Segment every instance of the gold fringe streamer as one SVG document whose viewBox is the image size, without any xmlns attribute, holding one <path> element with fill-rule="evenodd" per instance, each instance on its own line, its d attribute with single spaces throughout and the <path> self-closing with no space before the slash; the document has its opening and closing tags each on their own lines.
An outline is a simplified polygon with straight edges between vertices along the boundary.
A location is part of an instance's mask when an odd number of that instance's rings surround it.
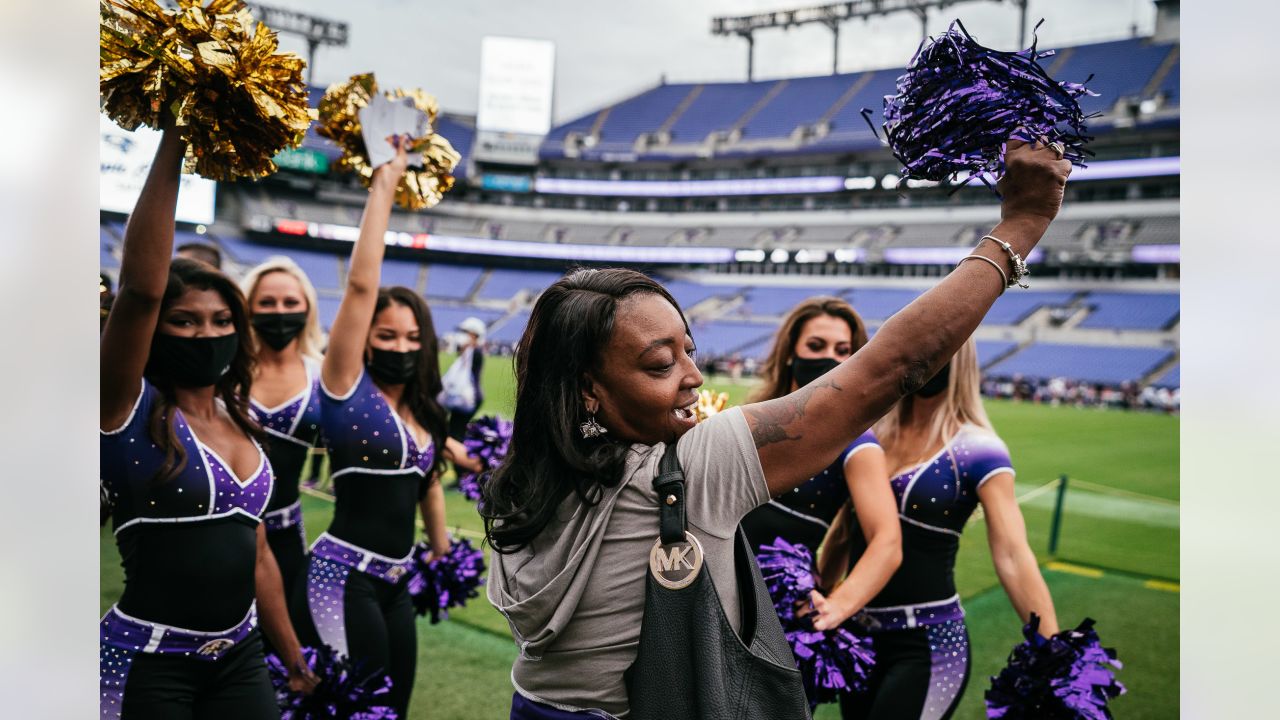
<svg viewBox="0 0 1280 720">
<path fill-rule="evenodd" d="M 168 9 L 151 0 L 100 0 L 100 99 L 103 112 L 124 129 L 132 131 L 141 125 L 159 129 L 170 123 L 188 144 L 186 170 L 216 180 L 263 177 L 277 171 L 272 158 L 281 150 L 299 146 L 312 118 L 303 72 L 306 62 L 294 54 L 278 52 L 276 33 L 254 19 L 242 0 L 177 0 L 176 8 Z"/>
<path fill-rule="evenodd" d="M 435 133 L 438 110 L 436 99 L 419 89 L 395 89 L 384 93 L 389 100 L 411 97 L 416 108 L 428 116 L 433 131 L 425 137 L 411 139 L 408 152 L 422 154 L 423 168 L 409 166 L 396 191 L 396 203 L 407 209 L 420 210 L 436 206 L 455 182 L 451 173 L 462 157 L 442 135 Z M 379 91 L 373 72 L 353 76 L 346 82 L 329 87 L 319 105 L 317 133 L 333 141 L 344 153 L 337 163 L 338 167 L 355 172 L 366 186 L 370 186 L 374 167 L 370 166 L 363 137 L 359 113 Z"/>
</svg>

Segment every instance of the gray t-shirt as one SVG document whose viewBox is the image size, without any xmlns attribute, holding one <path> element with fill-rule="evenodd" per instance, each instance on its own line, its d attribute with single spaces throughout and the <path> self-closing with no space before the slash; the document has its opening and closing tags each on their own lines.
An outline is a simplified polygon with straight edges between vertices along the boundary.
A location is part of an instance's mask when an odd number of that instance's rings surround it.
<svg viewBox="0 0 1280 720">
<path fill-rule="evenodd" d="M 658 497 L 652 485 L 665 446 L 634 445 L 628 454 L 623 484 L 607 490 L 600 504 L 587 508 L 572 495 L 562 504 L 560 516 L 547 526 L 532 545 L 511 555 L 492 553 L 488 598 L 508 619 L 521 652 L 513 668 L 512 679 L 517 691 L 532 699 L 569 710 L 597 709 L 625 718 L 628 706 L 623 674 L 635 659 L 638 648 L 650 549 L 659 533 Z M 685 477 L 688 526 L 704 548 L 705 570 L 710 573 L 729 622 L 738 630 L 740 615 L 734 563 L 735 532 L 743 515 L 771 499 L 750 431 L 740 408 L 732 408 L 696 425 L 676 443 Z"/>
</svg>

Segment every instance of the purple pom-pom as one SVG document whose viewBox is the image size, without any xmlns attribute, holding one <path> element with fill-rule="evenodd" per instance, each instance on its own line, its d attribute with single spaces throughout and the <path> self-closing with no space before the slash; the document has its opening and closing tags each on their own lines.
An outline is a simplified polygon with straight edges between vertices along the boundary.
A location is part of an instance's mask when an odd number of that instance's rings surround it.
<svg viewBox="0 0 1280 720">
<path fill-rule="evenodd" d="M 1107 705 L 1110 699 L 1125 693 L 1124 685 L 1116 681 L 1111 667 L 1122 668 L 1113 649 L 1103 648 L 1093 626 L 1094 620 L 1086 618 L 1076 629 L 1063 631 L 1047 639 L 1038 634 L 1039 618 L 1033 613 L 1030 621 L 1023 629 L 1025 641 L 1014 648 L 1009 657 L 1008 664 L 997 676 L 991 678 L 992 686 L 985 694 L 988 717 L 1009 720 L 1109 720 L 1112 715 Z"/>
<path fill-rule="evenodd" d="M 380 670 L 367 671 L 361 663 L 351 661 L 324 644 L 316 648 L 304 647 L 302 651 L 304 662 L 319 679 L 318 684 L 310 694 L 294 692 L 288 688 L 289 671 L 281 659 L 273 653 L 266 654 L 266 662 L 281 714 L 281 720 L 397 720 L 397 712 L 383 703 L 392 686 L 391 679 Z"/>
<path fill-rule="evenodd" d="M 797 608 L 810 602 L 810 592 L 816 588 L 812 557 L 807 547 L 791 543 L 778 536 L 772 545 L 761 545 L 757 554 L 757 561 L 776 610 L 785 627 L 797 620 Z"/>
<path fill-rule="evenodd" d="M 1032 142 L 1044 137 L 1064 144 L 1064 158 L 1083 168 L 1085 156 L 1094 154 L 1083 146 L 1093 138 L 1087 134 L 1086 116 L 1080 108 L 1079 98 L 1085 94 L 1097 96 L 1082 83 L 1054 81 L 1039 62 L 1054 51 L 1037 52 L 1035 39 L 1029 49 L 1016 52 L 996 51 L 978 44 L 957 19 L 943 36 L 925 41 L 897 83 L 897 94 L 885 97 L 883 129 L 890 149 L 902 165 L 902 180 L 912 179 L 969 183 L 975 177 L 990 186 L 990 178 L 1004 175 L 1004 144 L 1010 137 Z M 870 124 L 870 110 L 862 111 Z"/>
<path fill-rule="evenodd" d="M 507 455 L 512 433 L 513 423 L 496 416 L 485 416 L 468 424 L 462 441 L 468 455 L 479 460 L 484 469 L 478 473 L 460 473 L 458 477 L 458 488 L 469 500 L 476 501 L 481 497 L 482 486 L 493 469 L 497 467 Z"/>
<path fill-rule="evenodd" d="M 807 547 L 790 543 L 778 536 L 773 544 L 760 546 L 756 559 L 800 671 L 811 707 L 837 700 L 841 694 L 865 690 L 874 658 L 869 639 L 855 634 L 844 627 L 826 631 L 814 630 L 811 616 L 797 615 L 798 608 L 810 602 L 810 593 L 816 586 L 812 557 Z"/>
<path fill-rule="evenodd" d="M 414 569 L 408 580 L 408 590 L 418 615 L 430 615 L 432 625 L 448 618 L 448 609 L 452 607 L 462 607 L 469 598 L 478 597 L 478 589 L 484 582 L 483 572 L 485 568 L 483 551 L 472 547 L 468 539 L 453 540 L 449 552 L 441 557 L 428 560 L 430 549 L 426 543 L 419 543 L 414 550 Z"/>
<path fill-rule="evenodd" d="M 792 630 L 785 633 L 795 655 L 811 707 L 824 703 L 836 702 L 841 694 L 865 691 L 875 659 L 869 638 L 857 635 L 842 627 L 827 631 L 815 631 L 808 617 L 804 617 L 797 623 L 809 626 L 807 630 Z"/>
</svg>

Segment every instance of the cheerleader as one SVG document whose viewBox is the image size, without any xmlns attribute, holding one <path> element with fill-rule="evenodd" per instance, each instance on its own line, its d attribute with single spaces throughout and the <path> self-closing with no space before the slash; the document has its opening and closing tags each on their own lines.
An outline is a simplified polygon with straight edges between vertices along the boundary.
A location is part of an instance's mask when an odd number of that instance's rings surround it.
<svg viewBox="0 0 1280 720">
<path fill-rule="evenodd" d="M 387 704 L 406 717 L 417 658 L 415 613 L 404 581 L 413 561 L 415 507 L 420 510 L 433 555 L 446 554 L 451 544 L 445 526 L 443 492 L 438 479 L 444 458 L 468 466 L 461 444 L 447 445 L 445 415 L 436 398 L 441 389 L 435 329 L 425 300 L 404 287 L 378 288 L 386 233 L 396 187 L 408 164 L 402 141 L 395 138 L 396 158 L 375 170 L 358 238 L 352 254 L 346 289 L 330 333 L 330 343 L 321 366 L 321 429 L 329 450 L 336 505 L 331 525 L 312 546 L 304 589 L 299 587 L 295 615 L 311 619 L 318 640 L 371 669 L 381 668 L 393 681 Z"/>
<path fill-rule="evenodd" d="M 893 496 L 889 486 L 884 454 L 870 429 L 848 444 L 833 463 L 813 478 L 746 515 L 741 523 L 753 550 L 780 538 L 807 548 L 811 557 L 819 557 L 819 547 L 833 520 L 850 499 L 859 518 L 867 549 L 846 580 L 827 598 L 817 591 L 813 595 L 815 628 L 824 630 L 836 627 L 855 613 L 883 587 L 901 562 L 901 536 Z M 814 297 L 794 307 L 780 327 L 762 371 L 764 386 L 750 398 L 753 403 L 785 396 L 825 375 L 867 343 L 868 334 L 860 317 L 848 303 L 835 297 Z M 829 577 L 823 587 L 835 587 Z"/>
<path fill-rule="evenodd" d="M 871 632 L 876 659 L 867 693 L 842 698 L 842 717 L 858 719 L 915 718 L 934 720 L 951 717 L 963 694 L 970 671 L 969 638 L 954 580 L 955 560 L 962 530 L 971 514 L 981 503 L 996 574 L 1024 624 L 1033 611 L 1041 618 L 1039 632 L 1047 637 L 1059 631 L 1052 600 L 1027 539 L 1023 519 L 1014 495 L 1014 470 L 1007 448 L 993 430 L 979 395 L 980 377 L 974 341 L 970 338 L 941 370 L 913 394 L 900 401 L 873 427 L 885 451 L 902 530 L 903 560 L 900 568 L 858 617 Z M 851 558 L 856 563 L 870 548 L 859 531 L 860 516 L 851 517 Z"/>
<path fill-rule="evenodd" d="M 248 271 L 241 285 L 249 304 L 257 361 L 250 407 L 267 435 L 266 451 L 275 474 L 274 489 L 264 517 L 268 543 L 279 566 L 287 597 L 299 576 L 304 573 L 306 542 L 298 487 L 303 468 L 313 447 L 317 444 L 320 428 L 319 360 L 323 339 L 319 323 L 315 288 L 300 267 L 287 257 L 274 257 Z"/>
<path fill-rule="evenodd" d="M 100 705 L 102 718 L 238 717 L 265 720 L 279 717 L 257 627 L 259 619 L 289 668 L 292 688 L 307 689 L 313 684 L 286 612 L 280 576 L 260 519 L 270 498 L 273 482 L 272 468 L 258 441 L 263 436 L 248 407 L 253 366 L 247 309 L 239 289 L 223 273 L 204 263 L 172 257 L 174 217 L 184 145 L 175 133 L 165 132 L 126 232 L 118 292 L 100 342 L 101 495 L 111 515 L 125 573 L 125 592 L 100 622 Z"/>
</svg>

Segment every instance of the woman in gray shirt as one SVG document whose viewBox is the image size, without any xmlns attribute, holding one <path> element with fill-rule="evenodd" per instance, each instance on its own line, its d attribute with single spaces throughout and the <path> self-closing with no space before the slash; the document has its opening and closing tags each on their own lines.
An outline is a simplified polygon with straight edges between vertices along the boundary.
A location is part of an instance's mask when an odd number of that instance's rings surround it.
<svg viewBox="0 0 1280 720">
<path fill-rule="evenodd" d="M 512 717 L 628 717 L 629 705 L 624 673 L 637 658 L 651 550 L 659 530 L 659 496 L 652 483 L 668 443 L 675 448 L 684 474 L 688 532 L 698 540 L 726 619 L 739 630 L 739 588 L 734 569 L 735 531 L 744 514 L 806 481 L 831 463 L 851 439 L 862 433 L 899 399 L 933 376 L 974 330 L 997 297 L 1019 276 L 1019 260 L 1031 251 L 1058 212 L 1070 166 L 1055 149 L 1008 142 L 1000 223 L 949 276 L 886 322 L 867 346 L 825 376 L 784 397 L 731 409 L 696 425 L 693 410 L 702 378 L 695 365 L 693 337 L 675 300 L 659 285 L 640 273 L 618 269 L 576 271 L 550 286 L 537 301 L 516 355 L 517 397 L 511 453 L 485 488 L 482 512 L 493 553 L 487 597 L 508 619 L 520 653 L 511 672 L 516 692 Z"/>
</svg>

